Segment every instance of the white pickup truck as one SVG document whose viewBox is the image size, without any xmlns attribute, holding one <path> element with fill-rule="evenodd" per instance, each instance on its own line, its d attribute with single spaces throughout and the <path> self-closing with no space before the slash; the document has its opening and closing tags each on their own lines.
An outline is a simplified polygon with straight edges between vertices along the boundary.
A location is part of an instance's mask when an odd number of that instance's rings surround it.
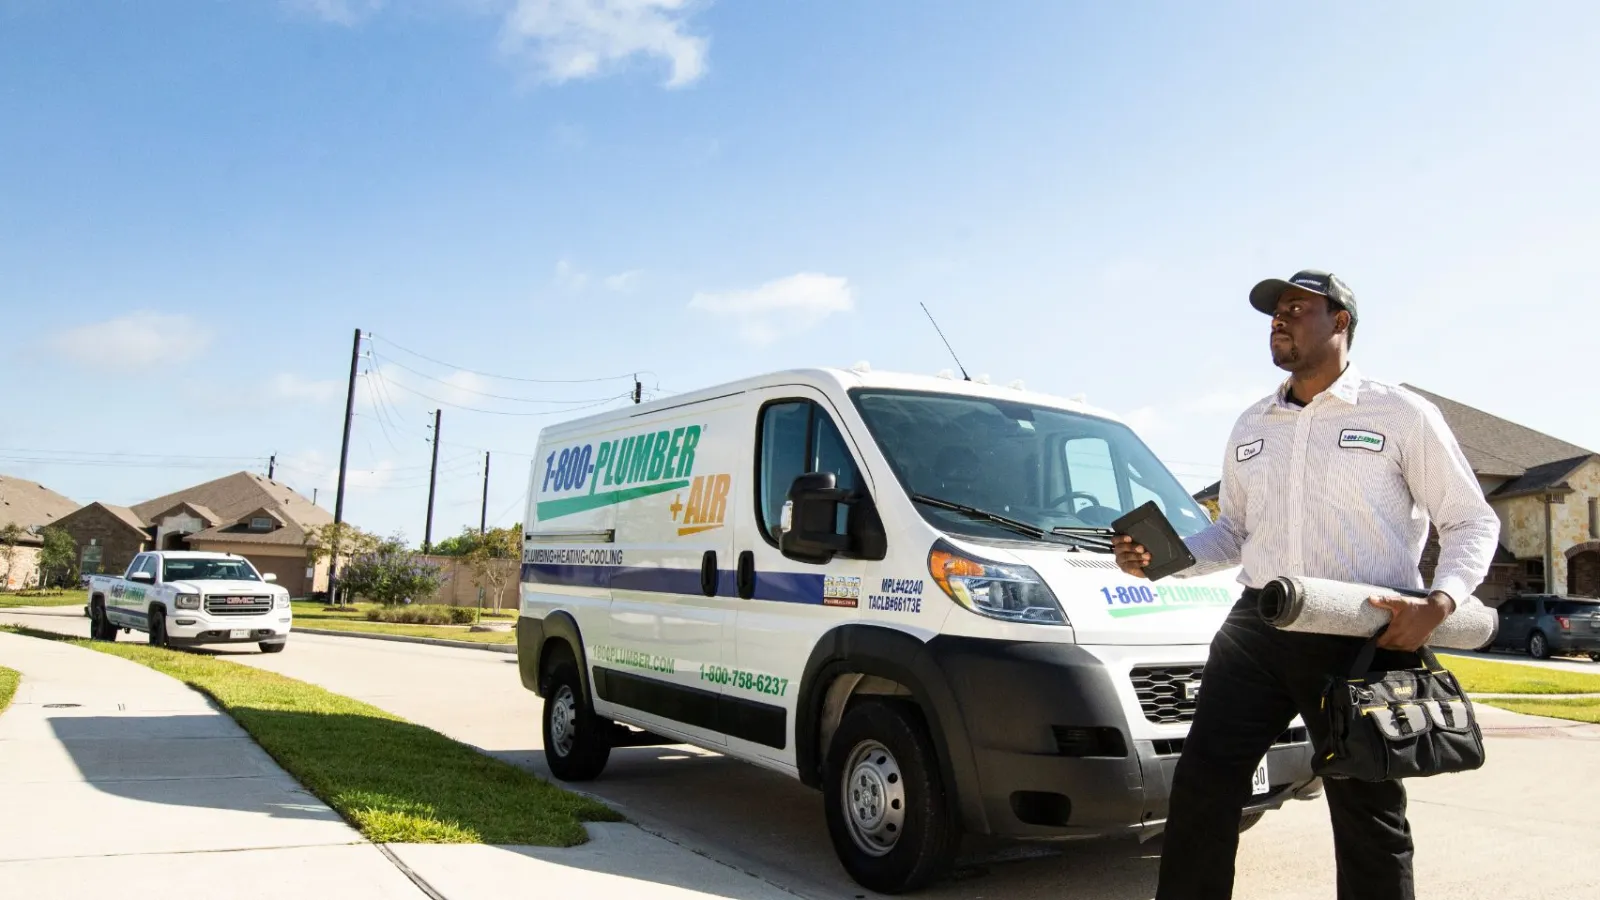
<svg viewBox="0 0 1600 900">
<path fill-rule="evenodd" d="M 246 558 L 226 553 L 162 551 L 141 553 L 132 560 L 123 576 L 92 576 L 88 586 L 91 635 L 95 640 L 115 641 L 118 631 L 145 631 L 150 645 L 179 647 L 232 643 L 257 643 L 263 653 L 275 653 L 284 650 L 293 619 L 287 590 L 274 584 L 273 574 L 262 576 Z"/>
</svg>

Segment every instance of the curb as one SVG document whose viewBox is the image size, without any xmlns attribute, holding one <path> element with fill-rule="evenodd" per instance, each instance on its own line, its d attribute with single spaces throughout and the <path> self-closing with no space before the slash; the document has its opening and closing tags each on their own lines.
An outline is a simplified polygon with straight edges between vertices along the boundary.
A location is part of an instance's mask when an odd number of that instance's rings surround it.
<svg viewBox="0 0 1600 900">
<path fill-rule="evenodd" d="M 326 636 L 368 639 L 439 646 L 495 652 L 515 655 L 517 651 L 515 644 L 501 645 L 445 639 L 321 629 L 316 629 L 293 626 L 290 634 L 299 633 Z"/>
</svg>

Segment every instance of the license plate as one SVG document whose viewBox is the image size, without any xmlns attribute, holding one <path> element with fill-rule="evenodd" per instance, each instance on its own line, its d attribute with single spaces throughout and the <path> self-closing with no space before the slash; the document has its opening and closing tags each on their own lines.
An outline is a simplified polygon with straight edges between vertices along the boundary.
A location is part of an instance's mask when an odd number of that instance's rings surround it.
<svg viewBox="0 0 1600 900">
<path fill-rule="evenodd" d="M 1269 793 L 1270 787 L 1267 759 L 1263 758 L 1255 771 L 1252 782 L 1252 795 L 1262 795 Z"/>
<path fill-rule="evenodd" d="M 235 629 L 230 631 L 230 639 L 246 639 L 250 637 L 251 633 L 249 629 Z"/>
</svg>

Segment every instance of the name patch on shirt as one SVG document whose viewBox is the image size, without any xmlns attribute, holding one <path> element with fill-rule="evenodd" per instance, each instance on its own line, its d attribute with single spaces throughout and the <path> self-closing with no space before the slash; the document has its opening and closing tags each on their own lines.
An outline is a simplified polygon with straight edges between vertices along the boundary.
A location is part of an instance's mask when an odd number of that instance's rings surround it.
<svg viewBox="0 0 1600 900">
<path fill-rule="evenodd" d="M 1385 443 L 1385 435 L 1375 432 L 1351 429 L 1346 429 L 1341 432 L 1339 440 L 1339 447 L 1346 449 L 1364 449 L 1379 452 L 1383 450 Z"/>
<path fill-rule="evenodd" d="M 1236 461 L 1241 463 L 1249 460 L 1259 455 L 1264 448 L 1264 439 L 1259 439 L 1251 443 L 1242 445 L 1236 447 Z"/>
</svg>

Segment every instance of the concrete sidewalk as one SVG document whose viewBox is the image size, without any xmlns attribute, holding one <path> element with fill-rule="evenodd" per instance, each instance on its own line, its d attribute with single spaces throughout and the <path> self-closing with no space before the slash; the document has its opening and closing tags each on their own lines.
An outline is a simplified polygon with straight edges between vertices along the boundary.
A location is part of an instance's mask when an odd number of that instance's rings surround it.
<svg viewBox="0 0 1600 900">
<path fill-rule="evenodd" d="M 554 896 L 615 893 L 650 900 L 722 897 L 737 900 L 793 900 L 793 895 L 629 825 L 590 825 L 591 842 L 571 849 L 458 845 L 373 845 L 281 769 L 233 720 L 195 690 L 144 666 L 88 649 L 0 632 L 0 663 L 23 673 L 20 688 L 0 726 L 0 896 L 45 900 L 116 897 L 122 900 L 224 895 L 236 899 L 339 896 L 342 900 L 486 900 L 534 890 Z"/>
</svg>

